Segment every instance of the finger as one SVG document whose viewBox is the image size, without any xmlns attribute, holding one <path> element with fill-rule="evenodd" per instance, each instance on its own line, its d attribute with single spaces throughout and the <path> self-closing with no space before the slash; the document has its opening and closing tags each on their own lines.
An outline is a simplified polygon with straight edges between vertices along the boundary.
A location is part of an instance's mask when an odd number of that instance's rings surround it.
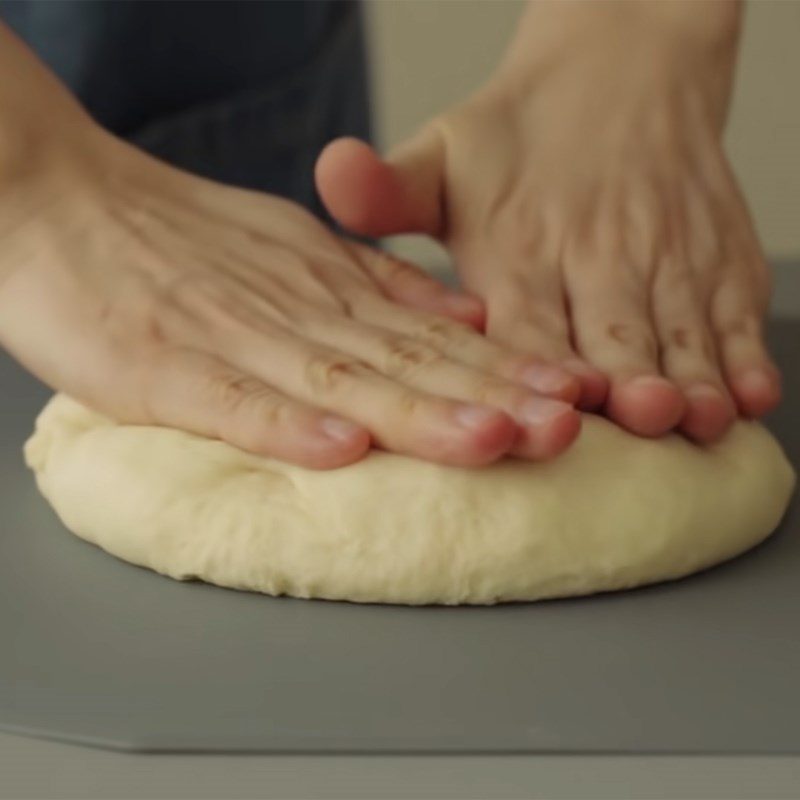
<svg viewBox="0 0 800 800">
<path fill-rule="evenodd" d="M 447 287 L 433 277 L 414 265 L 387 252 L 368 247 L 357 242 L 346 242 L 347 246 L 375 280 L 386 297 L 406 306 L 435 314 L 441 314 L 479 329 L 486 323 L 483 303 L 476 297 Z"/>
<path fill-rule="evenodd" d="M 355 315 L 359 321 L 412 338 L 437 349 L 449 358 L 534 389 L 539 394 L 571 402 L 577 394 L 574 379 L 563 371 L 544 363 L 539 359 L 493 341 L 466 326 L 444 318 L 391 304 L 380 298 L 364 298 Z"/>
<path fill-rule="evenodd" d="M 688 436 L 699 443 L 713 442 L 722 437 L 736 419 L 736 407 L 723 380 L 717 359 L 712 336 L 687 267 L 679 263 L 665 262 L 657 274 L 654 289 L 654 316 L 660 348 L 662 371 L 681 390 L 686 402 L 686 409 L 679 428 Z"/>
<path fill-rule="evenodd" d="M 385 162 L 368 144 L 350 137 L 335 140 L 322 151 L 315 166 L 315 180 L 320 196 L 331 215 L 345 228 L 362 235 L 378 237 L 404 232 L 418 232 L 436 236 L 442 224 L 442 192 L 444 161 L 444 147 L 439 134 L 429 126 L 399 148 Z"/>
<path fill-rule="evenodd" d="M 286 395 L 354 421 L 369 430 L 375 442 L 386 449 L 447 464 L 474 466 L 490 463 L 509 451 L 517 435 L 517 425 L 502 411 L 481 405 L 467 405 L 417 391 L 391 380 L 355 357 L 268 325 L 258 328 L 249 320 L 239 325 L 229 325 L 212 333 L 205 344 L 241 370 L 276 388 Z"/>
<path fill-rule="evenodd" d="M 218 297 L 201 298 L 172 319 L 167 319 L 171 339 L 189 346 L 201 341 L 207 350 L 228 363 L 293 398 L 331 411 L 361 424 L 371 432 L 374 441 L 387 449 L 441 462 L 470 466 L 491 462 L 507 452 L 516 437 L 517 425 L 501 411 L 485 407 L 466 408 L 461 404 L 425 395 L 402 386 L 354 358 L 315 341 L 309 332 L 314 318 L 326 311 L 294 297 L 282 316 L 273 314 L 273 300 L 234 290 L 221 306 Z"/>
<path fill-rule="evenodd" d="M 590 269 L 580 271 L 578 279 L 570 282 L 569 290 L 576 343 L 581 354 L 609 377 L 611 384 L 606 410 L 610 418 L 634 433 L 645 436 L 660 436 L 676 426 L 684 414 L 684 401 L 678 389 L 659 372 L 657 339 L 648 313 L 648 297 L 644 287 L 634 271 L 619 265 L 610 266 L 597 263 Z"/>
<path fill-rule="evenodd" d="M 380 374 L 362 361 L 332 350 L 307 346 L 301 348 L 287 342 L 285 357 L 281 359 L 283 380 L 287 391 L 305 399 L 316 398 L 316 402 L 336 413 L 348 413 L 371 431 L 376 442 L 386 449 L 448 464 L 464 466 L 479 466 L 495 461 L 509 450 L 516 438 L 517 430 L 512 420 L 500 411 L 484 405 L 462 404 L 406 387 Z"/>
<path fill-rule="evenodd" d="M 318 321 L 316 330 L 313 326 L 307 330 L 314 339 L 326 341 L 338 350 L 354 356 L 380 373 L 404 385 L 426 393 L 472 404 L 500 409 L 516 420 L 521 430 L 514 452 L 520 456 L 537 460 L 550 458 L 560 453 L 574 441 L 580 429 L 580 416 L 569 403 L 540 397 L 521 385 L 449 358 L 440 349 L 412 337 L 389 332 L 383 329 L 332 316 Z"/>
<path fill-rule="evenodd" d="M 605 400 L 608 386 L 606 378 L 577 355 L 572 346 L 562 289 L 556 271 L 540 267 L 534 272 L 529 264 L 527 270 L 500 276 L 485 287 L 488 310 L 487 333 L 495 340 L 529 354 L 535 358 L 544 380 L 558 380 L 561 384 L 560 398 L 576 402 L 584 409 L 596 408 Z"/>
<path fill-rule="evenodd" d="M 179 428 L 212 438 L 218 438 L 246 451 L 279 459 L 313 469 L 331 469 L 355 462 L 365 455 L 371 443 L 366 429 L 342 416 L 334 415 L 288 397 L 274 388 L 218 359 L 190 350 L 165 351 L 149 362 L 143 370 L 143 404 L 147 410 L 148 421 L 161 425 Z"/>
<path fill-rule="evenodd" d="M 727 384 L 741 412 L 750 417 L 758 417 L 773 409 L 780 402 L 781 394 L 780 374 L 770 357 L 763 337 L 761 312 L 758 305 L 756 291 L 751 289 L 746 277 L 737 275 L 719 286 L 711 300 L 710 311 L 712 328 L 720 355 Z"/>
</svg>

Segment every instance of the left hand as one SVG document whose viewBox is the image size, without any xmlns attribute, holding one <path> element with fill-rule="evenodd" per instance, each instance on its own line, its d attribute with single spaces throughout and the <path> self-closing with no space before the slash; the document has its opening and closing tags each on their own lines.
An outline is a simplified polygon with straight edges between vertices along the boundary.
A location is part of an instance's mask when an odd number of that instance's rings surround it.
<svg viewBox="0 0 800 800">
<path fill-rule="evenodd" d="M 619 8 L 611 16 L 581 20 L 613 4 L 551 4 L 535 19 L 543 40 L 512 51 L 497 75 L 469 100 L 437 118 L 384 161 L 367 145 L 351 139 L 335 141 L 323 152 L 317 166 L 317 186 L 331 213 L 349 229 L 372 236 L 422 231 L 440 239 L 453 254 L 463 285 L 486 301 L 488 336 L 556 365 L 580 383 L 583 408 L 604 407 L 610 418 L 636 434 L 655 437 L 677 427 L 697 442 L 711 442 L 722 436 L 739 413 L 756 418 L 772 408 L 780 398 L 780 378 L 763 345 L 762 326 L 769 295 L 769 275 L 754 228 L 721 144 L 735 49 L 735 37 L 680 36 L 667 22 L 648 28 Z M 574 15 L 570 20 L 547 18 L 548 13 Z"/>
</svg>

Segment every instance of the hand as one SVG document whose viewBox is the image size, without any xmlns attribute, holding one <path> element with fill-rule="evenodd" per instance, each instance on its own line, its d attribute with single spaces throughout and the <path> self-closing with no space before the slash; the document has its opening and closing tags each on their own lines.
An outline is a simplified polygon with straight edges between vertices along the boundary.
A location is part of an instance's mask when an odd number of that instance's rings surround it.
<svg viewBox="0 0 800 800">
<path fill-rule="evenodd" d="M 0 342 L 42 380 L 122 422 L 171 426 L 222 439 L 247 450 L 315 468 L 332 468 L 358 460 L 373 442 L 383 448 L 449 464 L 469 466 L 489 463 L 509 452 L 532 459 L 553 457 L 576 439 L 580 417 L 568 402 L 540 397 L 536 386 L 573 400 L 578 387 L 554 381 L 534 360 L 486 339 L 472 328 L 483 315 L 480 302 L 447 290 L 417 270 L 375 250 L 340 239 L 298 205 L 273 197 L 220 185 L 174 170 L 93 128 L 73 140 L 68 153 L 47 156 L 47 169 L 8 170 L 0 197 Z"/>
<path fill-rule="evenodd" d="M 723 435 L 737 414 L 758 417 L 779 401 L 780 383 L 761 336 L 769 292 L 769 275 L 751 220 L 722 148 L 721 135 L 729 95 L 736 40 L 735 20 L 710 18 L 736 7 L 717 2 L 698 13 L 679 3 L 606 3 L 546 3 L 530 12 L 509 55 L 492 80 L 467 102 L 439 116 L 385 161 L 356 140 L 335 141 L 323 153 L 317 165 L 318 188 L 331 213 L 352 230 L 374 236 L 413 230 L 436 236 L 452 251 L 464 286 L 486 300 L 489 337 L 560 366 L 582 379 L 582 405 L 594 408 L 605 400 L 604 376 L 610 383 L 604 409 L 610 418 L 637 434 L 657 436 L 677 426 L 698 442 L 711 442 Z"/>
</svg>

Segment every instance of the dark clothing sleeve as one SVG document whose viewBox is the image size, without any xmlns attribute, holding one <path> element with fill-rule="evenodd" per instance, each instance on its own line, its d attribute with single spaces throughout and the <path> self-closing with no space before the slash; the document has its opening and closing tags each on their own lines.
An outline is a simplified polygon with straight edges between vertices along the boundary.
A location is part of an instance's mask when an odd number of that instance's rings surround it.
<svg viewBox="0 0 800 800">
<path fill-rule="evenodd" d="M 47 62 L 101 124 L 162 159 L 212 179 L 280 194 L 322 213 L 313 188 L 313 161 L 326 142 L 342 134 L 370 138 L 367 72 L 361 7 L 351 0 L 260 1 L 222 0 L 161 0 L 157 2 L 97 2 L 93 0 L 0 0 L 0 16 Z"/>
</svg>

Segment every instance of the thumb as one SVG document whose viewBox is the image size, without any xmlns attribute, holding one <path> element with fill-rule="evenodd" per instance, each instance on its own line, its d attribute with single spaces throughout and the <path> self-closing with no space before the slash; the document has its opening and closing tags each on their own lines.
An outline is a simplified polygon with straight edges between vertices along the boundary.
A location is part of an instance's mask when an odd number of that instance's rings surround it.
<svg viewBox="0 0 800 800">
<path fill-rule="evenodd" d="M 438 132 L 431 125 L 396 149 L 385 161 L 368 144 L 353 138 L 337 139 L 325 147 L 316 162 L 315 175 L 317 189 L 329 213 L 345 228 L 360 235 L 377 237 L 400 233 L 425 233 L 437 237 L 443 226 L 443 186 L 444 145 Z"/>
</svg>

